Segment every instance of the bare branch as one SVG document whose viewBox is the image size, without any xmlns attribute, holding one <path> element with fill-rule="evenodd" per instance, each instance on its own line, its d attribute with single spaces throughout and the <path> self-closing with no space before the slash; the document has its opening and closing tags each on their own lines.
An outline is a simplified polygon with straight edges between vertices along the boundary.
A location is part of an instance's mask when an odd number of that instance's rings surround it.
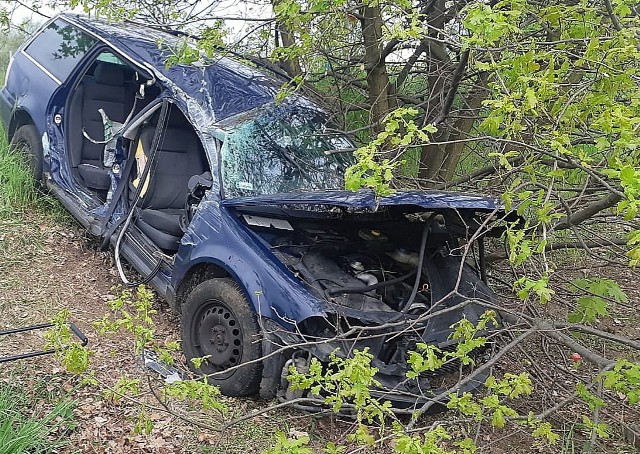
<svg viewBox="0 0 640 454">
<path fill-rule="evenodd" d="M 604 242 L 583 242 L 585 243 L 577 242 L 566 242 L 550 243 L 545 246 L 545 251 L 549 252 L 553 251 L 569 249 L 591 249 L 609 247 L 613 245 L 620 246 L 626 245 L 627 241 L 623 239 L 611 239 Z M 504 252 L 496 252 L 487 254 L 486 259 L 487 263 L 490 263 L 507 259 L 507 254 Z"/>
<path fill-rule="evenodd" d="M 564 230 L 580 224 L 594 215 L 615 205 L 623 199 L 618 193 L 613 193 L 605 197 L 594 202 L 581 210 L 569 215 L 555 225 L 553 230 Z"/>
<path fill-rule="evenodd" d="M 610 0 L 603 0 L 609 17 L 611 20 L 614 27 L 617 31 L 621 31 L 623 27 L 614 11 Z"/>
</svg>

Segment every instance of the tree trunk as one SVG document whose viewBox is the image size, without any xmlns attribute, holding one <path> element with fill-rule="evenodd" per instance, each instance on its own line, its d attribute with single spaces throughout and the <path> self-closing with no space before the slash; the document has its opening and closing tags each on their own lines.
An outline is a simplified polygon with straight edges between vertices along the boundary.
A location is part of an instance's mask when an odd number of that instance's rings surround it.
<svg viewBox="0 0 640 454">
<path fill-rule="evenodd" d="M 429 74 L 428 78 L 429 88 L 429 99 L 427 105 L 428 110 L 425 115 L 425 123 L 431 122 L 437 117 L 445 103 L 445 83 L 449 77 L 449 69 L 450 63 L 448 55 L 443 47 L 435 41 L 431 41 L 428 49 L 429 67 Z M 446 154 L 445 146 L 429 144 L 423 147 L 419 177 L 428 180 L 436 180 L 438 176 L 443 170 Z M 439 38 L 439 30 L 443 30 L 445 15 L 445 0 L 435 0 L 432 12 L 428 17 L 427 21 L 430 31 L 429 35 L 435 38 Z M 432 139 L 435 142 L 447 141 L 450 133 L 445 121 L 442 121 Z"/>
<path fill-rule="evenodd" d="M 481 107 L 483 99 L 486 99 L 487 92 L 485 89 L 485 80 L 482 78 L 479 88 L 468 99 L 466 108 L 462 112 L 463 118 L 458 119 L 455 123 L 448 138 L 449 142 L 467 138 L 474 124 L 477 120 L 475 117 L 476 111 Z M 440 181 L 449 182 L 454 176 L 455 171 L 463 152 L 469 144 L 468 142 L 447 143 L 446 147 L 443 166 L 440 172 L 435 179 Z"/>
<path fill-rule="evenodd" d="M 381 11 L 379 6 L 364 6 L 361 11 L 362 19 L 361 19 L 363 38 L 365 50 L 365 68 L 367 75 L 367 82 L 368 98 L 370 106 L 370 123 L 374 125 L 374 131 L 381 131 L 381 122 L 384 117 L 391 109 L 395 103 L 391 102 L 389 78 L 386 67 L 384 58 L 382 56 L 382 31 L 383 21 L 381 15 Z"/>
<path fill-rule="evenodd" d="M 295 38 L 288 25 L 280 20 L 276 20 L 275 43 L 276 47 L 280 47 L 287 48 L 295 45 Z M 280 65 L 291 78 L 294 78 L 302 74 L 301 66 L 298 57 L 293 58 L 283 59 L 279 61 Z M 279 0 L 272 0 L 272 5 L 274 9 L 279 2 Z"/>
</svg>

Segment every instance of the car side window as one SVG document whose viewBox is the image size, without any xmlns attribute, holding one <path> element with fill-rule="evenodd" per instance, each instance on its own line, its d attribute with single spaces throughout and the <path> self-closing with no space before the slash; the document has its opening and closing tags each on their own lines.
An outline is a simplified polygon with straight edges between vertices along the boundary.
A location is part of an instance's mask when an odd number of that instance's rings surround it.
<svg viewBox="0 0 640 454">
<path fill-rule="evenodd" d="M 98 61 L 115 64 L 121 66 L 127 67 L 128 65 L 118 57 L 112 53 L 110 52 L 101 52 L 96 59 L 96 61 Z"/>
<path fill-rule="evenodd" d="M 61 82 L 65 80 L 78 63 L 92 46 L 96 43 L 96 40 L 75 27 L 58 18 L 42 31 L 28 46 L 24 52 L 31 57 L 46 69 Z"/>
</svg>

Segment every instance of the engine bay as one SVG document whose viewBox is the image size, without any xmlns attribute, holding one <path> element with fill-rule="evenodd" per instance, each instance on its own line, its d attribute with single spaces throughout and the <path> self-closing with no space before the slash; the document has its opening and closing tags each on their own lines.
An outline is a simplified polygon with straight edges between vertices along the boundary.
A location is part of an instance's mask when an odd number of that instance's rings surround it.
<svg viewBox="0 0 640 454">
<path fill-rule="evenodd" d="M 435 255 L 448 255 L 450 249 L 457 246 L 457 240 L 445 229 L 442 218 L 432 216 L 426 221 L 411 222 L 407 220 L 363 221 L 350 221 L 300 220 L 277 224 L 262 222 L 260 227 L 254 216 L 248 220 L 252 227 L 268 244 L 278 259 L 316 295 L 331 304 L 337 313 L 350 314 L 361 312 L 386 314 L 387 318 L 395 312 L 418 316 L 428 310 L 431 305 L 431 287 L 426 273 L 422 271 L 423 265 Z"/>
<path fill-rule="evenodd" d="M 267 353 L 288 344 L 293 346 L 281 359 L 266 365 L 261 391 L 266 396 L 276 395 L 284 401 L 302 397 L 301 392 L 292 389 L 286 377 L 291 366 L 301 371 L 307 371 L 312 357 L 328 365 L 333 354 L 348 356 L 351 351 L 368 349 L 381 391 L 394 390 L 394 407 L 407 409 L 415 405 L 417 396 L 430 395 L 449 374 L 459 372 L 463 364 L 451 359 L 436 370 L 407 380 L 408 359 L 419 343 L 432 344 L 444 352 L 455 348 L 456 341 L 450 338 L 452 325 L 463 317 L 475 324 L 485 310 L 471 301 L 478 299 L 493 301 L 493 296 L 482 277 L 479 246 L 466 247 L 474 231 L 464 219 L 443 212 L 349 213 L 330 218 L 324 213 L 296 211 L 285 217 L 270 217 L 262 206 L 251 213 L 240 214 L 248 227 L 305 288 L 323 305 L 324 315 L 308 317 L 291 330 L 283 329 L 271 320 L 263 320 L 269 333 L 262 347 Z M 458 310 L 441 310 L 458 306 Z"/>
</svg>

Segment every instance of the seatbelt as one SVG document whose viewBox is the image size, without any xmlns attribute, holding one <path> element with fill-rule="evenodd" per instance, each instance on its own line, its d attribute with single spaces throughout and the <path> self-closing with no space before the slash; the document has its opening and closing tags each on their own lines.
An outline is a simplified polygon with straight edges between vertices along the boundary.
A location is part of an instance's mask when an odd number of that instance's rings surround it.
<svg viewBox="0 0 640 454">
<path fill-rule="evenodd" d="M 100 228 L 103 240 L 100 246 L 100 250 L 106 250 L 108 247 L 109 240 L 114 231 L 121 223 L 121 222 L 126 216 L 124 215 L 117 221 L 106 231 L 105 230 L 110 219 L 114 212 L 123 193 L 125 188 L 128 185 L 129 177 L 135 161 L 130 149 L 127 158 L 127 162 L 121 174 L 119 184 L 112 196 L 111 202 L 105 214 L 102 222 Z M 139 140 L 139 133 L 136 138 L 137 143 Z"/>
<path fill-rule="evenodd" d="M 159 118 L 154 135 L 149 156 L 142 174 L 138 176 L 140 180 L 146 182 L 151 168 L 155 166 L 157 151 L 160 145 L 161 137 L 164 133 L 165 126 L 169 110 L 167 101 L 164 101 L 160 113 Z M 128 183 L 130 173 L 135 161 L 135 156 L 130 151 L 127 163 L 124 170 L 119 184 L 112 198 L 112 202 L 103 220 L 100 231 L 104 231 L 117 205 L 117 202 Z M 111 236 L 120 225 L 127 219 L 131 217 L 131 213 L 140 199 L 142 189 L 146 188 L 146 184 L 140 184 L 136 187 L 136 191 L 132 204 L 129 208 L 129 213 L 119 219 L 106 231 L 102 235 L 103 239 L 101 246 L 101 250 L 106 250 Z M 136 143 L 140 141 L 138 132 Z"/>
<path fill-rule="evenodd" d="M 135 112 L 138 99 L 138 94 L 136 94 L 132 108 L 123 123 L 116 122 L 108 118 L 105 112 L 102 108 L 98 109 L 99 112 L 103 121 L 103 125 L 105 129 L 104 140 L 92 139 L 83 126 L 82 130 L 82 134 L 86 139 L 95 144 L 106 145 L 115 137 L 121 134 L 133 116 L 134 112 Z M 107 122 L 110 122 L 108 126 L 109 136 L 107 138 Z M 119 129 L 115 133 L 113 132 L 114 126 Z"/>
</svg>

